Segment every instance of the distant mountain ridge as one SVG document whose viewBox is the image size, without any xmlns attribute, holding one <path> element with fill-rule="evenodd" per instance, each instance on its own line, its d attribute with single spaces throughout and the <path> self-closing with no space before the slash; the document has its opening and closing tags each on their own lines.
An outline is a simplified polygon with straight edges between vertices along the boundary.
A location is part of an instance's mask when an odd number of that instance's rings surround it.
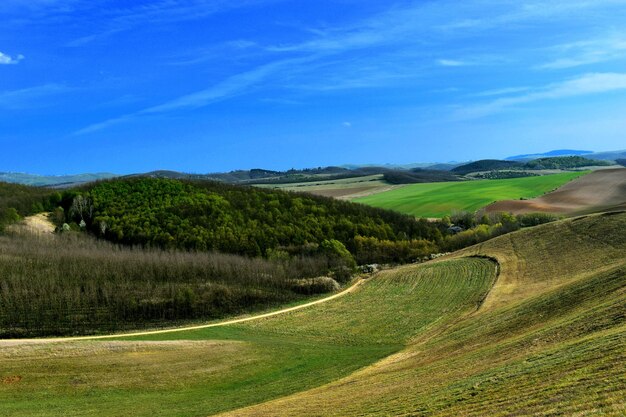
<svg viewBox="0 0 626 417">
<path fill-rule="evenodd" d="M 626 150 L 595 152 L 584 150 L 560 149 L 542 153 L 511 156 L 501 160 L 483 160 L 463 162 L 396 164 L 391 163 L 375 165 L 361 164 L 352 164 L 280 171 L 257 168 L 246 170 L 235 170 L 228 172 L 216 172 L 204 174 L 179 172 L 170 170 L 158 170 L 127 175 L 118 175 L 111 173 L 88 173 L 55 176 L 10 172 L 0 172 L 0 182 L 4 182 L 35 186 L 62 188 L 94 181 L 119 177 L 143 177 L 218 181 L 234 184 L 280 184 L 342 179 L 373 175 L 384 175 L 386 180 L 395 184 L 402 183 L 448 181 L 455 181 L 454 175 L 464 175 L 463 171 L 473 172 L 479 171 L 499 170 L 515 167 L 516 163 L 522 165 L 536 159 L 585 155 L 585 158 L 604 161 L 613 161 L 626 159 Z"/>
<path fill-rule="evenodd" d="M 87 173 L 71 175 L 67 175 L 51 176 L 25 173 L 5 172 L 0 172 L 0 181 L 3 182 L 12 183 L 35 186 L 60 186 L 66 184 L 70 184 L 72 185 L 117 177 L 118 175 L 111 173 Z"/>
<path fill-rule="evenodd" d="M 593 154 L 593 151 L 564 149 L 560 149 L 558 150 L 554 150 L 547 152 L 543 153 L 531 154 L 526 154 L 510 156 L 503 159 L 509 161 L 534 159 L 551 157 L 564 156 L 577 156 Z"/>
</svg>

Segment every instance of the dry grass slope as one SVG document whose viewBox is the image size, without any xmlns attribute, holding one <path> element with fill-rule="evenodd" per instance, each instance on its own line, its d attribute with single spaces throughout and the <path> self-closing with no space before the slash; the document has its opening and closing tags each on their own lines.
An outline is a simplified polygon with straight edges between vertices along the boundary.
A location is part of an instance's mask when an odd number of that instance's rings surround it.
<svg viewBox="0 0 626 417">
<path fill-rule="evenodd" d="M 497 258 L 501 264 L 501 276 L 482 308 L 474 314 L 460 319 L 448 326 L 417 335 L 406 349 L 354 374 L 325 386 L 234 412 L 228 415 L 339 415 L 483 416 L 534 415 L 624 415 L 626 411 L 626 275 L 626 212 L 609 215 L 599 215 L 546 225 L 502 237 L 454 255 L 480 254 Z"/>
<path fill-rule="evenodd" d="M 475 310 L 495 281 L 495 268 L 491 261 L 478 258 L 466 258 L 384 272 L 366 281 L 353 292 L 327 303 L 257 321 L 197 330 L 120 339 L 115 344 L 110 341 L 71 342 L 42 345 L 25 344 L 0 347 L 0 377 L 21 377 L 20 383 L 0 385 L 0 415 L 23 416 L 104 416 L 196 416 L 220 412 L 259 403 L 309 389 L 339 379 L 404 348 L 409 340 L 419 334 L 448 325 Z M 163 341 L 178 341 L 179 345 L 157 344 Z"/>
</svg>

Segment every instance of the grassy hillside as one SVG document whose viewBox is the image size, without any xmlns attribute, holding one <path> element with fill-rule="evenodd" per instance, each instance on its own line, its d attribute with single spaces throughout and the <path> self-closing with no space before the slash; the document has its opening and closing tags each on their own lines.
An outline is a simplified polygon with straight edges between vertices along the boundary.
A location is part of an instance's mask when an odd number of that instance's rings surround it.
<svg viewBox="0 0 626 417">
<path fill-rule="evenodd" d="M 537 227 L 498 238 L 456 255 L 461 256 L 474 253 L 498 257 L 501 273 L 485 305 L 476 313 L 465 317 L 442 329 L 433 329 L 412 339 L 405 350 L 357 373 L 322 387 L 235 412 L 229 415 L 433 415 L 437 416 L 594 415 L 622 416 L 626 408 L 626 318 L 626 240 L 621 232 L 626 225 L 626 212 L 609 216 L 596 216 Z"/>
<path fill-rule="evenodd" d="M 532 198 L 553 190 L 571 180 L 585 174 L 587 172 L 573 172 L 535 177 L 495 180 L 480 180 L 464 182 L 417 184 L 410 185 L 397 189 L 357 199 L 356 202 L 409 214 L 419 217 L 441 217 L 462 210 L 474 211 L 494 201 L 509 199 Z"/>
<path fill-rule="evenodd" d="M 292 313 L 243 324 L 185 332 L 136 337 L 131 340 L 78 342 L 49 345 L 8 346 L 0 349 L 0 378 L 12 378 L 13 384 L 0 384 L 0 414 L 15 416 L 79 415 L 84 416 L 126 415 L 131 411 L 134 416 L 188 416 L 205 415 L 249 405 L 314 387 L 347 375 L 401 349 L 412 337 L 434 328 L 442 328 L 476 309 L 494 281 L 495 264 L 485 259 L 469 258 L 417 268 L 413 267 L 383 273 L 360 287 L 357 291 L 331 302 Z M 55 361 L 46 360 L 49 355 L 55 355 Z"/>
<path fill-rule="evenodd" d="M 465 250 L 437 262 L 388 270 L 363 283 L 356 291 L 325 304 L 262 320 L 214 328 L 103 341 L 66 342 L 48 345 L 5 343 L 0 352 L 0 412 L 12 416 L 87 415 L 119 415 L 182 416 L 208 415 L 230 410 L 232 415 L 437 415 L 441 416 L 570 415 L 624 415 L 626 388 L 626 242 L 626 212 L 568 220 L 516 232 Z M 493 261 L 468 255 L 488 256 L 498 260 L 500 273 L 496 280 Z"/>
</svg>

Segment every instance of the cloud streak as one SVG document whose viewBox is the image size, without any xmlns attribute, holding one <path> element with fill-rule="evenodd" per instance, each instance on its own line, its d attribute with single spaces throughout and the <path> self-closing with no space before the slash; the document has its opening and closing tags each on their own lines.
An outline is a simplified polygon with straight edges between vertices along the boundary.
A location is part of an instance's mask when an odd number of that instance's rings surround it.
<svg viewBox="0 0 626 417">
<path fill-rule="evenodd" d="M 573 97 L 611 92 L 615 91 L 626 90 L 626 73 L 590 73 L 558 83 L 555 83 L 525 94 L 509 97 L 495 99 L 487 103 L 477 104 L 461 108 L 456 111 L 455 118 L 463 120 L 474 119 L 479 118 L 498 113 L 515 106 L 539 101 L 565 99 Z"/>
<path fill-rule="evenodd" d="M 44 99 L 64 93 L 70 90 L 68 87 L 58 84 L 46 84 L 44 85 L 38 86 L 15 90 L 0 92 L 0 109 L 13 110 L 20 110 L 34 108 L 44 107 L 48 104 Z"/>
<path fill-rule="evenodd" d="M 449 54 L 462 59 L 438 58 L 434 53 L 440 45 L 446 46 L 464 37 L 468 32 L 487 31 L 500 26 L 510 27 L 514 23 L 543 20 L 583 10 L 625 3 L 617 0 L 572 1 L 554 1 L 548 5 L 540 1 L 504 2 L 484 0 L 476 3 L 427 2 L 401 7 L 393 7 L 370 18 L 344 25 L 340 27 L 308 30 L 310 37 L 302 42 L 262 45 L 247 41 L 231 45 L 243 49 L 254 46 L 255 59 L 261 58 L 269 62 L 245 72 L 233 75 L 214 85 L 135 112 L 88 126 L 74 133 L 80 135 L 91 133 L 139 118 L 183 110 L 192 110 L 240 95 L 270 83 L 275 89 L 285 87 L 310 93 L 398 85 L 415 88 L 426 75 L 434 76 L 444 67 L 487 66 L 494 63 L 501 65 L 504 61 L 495 53 L 478 53 L 470 48 L 450 50 Z M 74 46 L 91 42 L 99 36 L 108 36 L 117 31 L 127 30 L 143 22 L 154 22 L 158 23 L 198 18 L 232 8 L 233 3 L 225 0 L 195 0 L 187 2 L 180 0 L 161 0 L 149 6 L 135 7 L 115 11 L 111 25 L 103 32 L 75 41 Z M 558 85 L 550 85 L 541 91 L 509 89 L 480 93 L 474 97 L 502 97 L 485 104 L 479 104 L 460 110 L 469 118 L 500 111 L 517 104 L 548 98 L 549 91 L 556 89 Z M 198 57 L 180 63 L 189 64 L 204 62 L 207 57 Z M 236 6 L 258 4 L 264 0 L 248 0 Z M 454 9 L 454 15 L 441 12 Z M 285 79 L 288 84 L 277 82 Z"/>
<path fill-rule="evenodd" d="M 537 69 L 556 70 L 565 69 L 604 62 L 615 60 L 626 57 L 626 39 L 622 37 L 617 37 L 609 35 L 599 39 L 582 41 L 565 44 L 550 48 L 551 51 L 561 55 L 561 57 L 539 65 Z"/>
<path fill-rule="evenodd" d="M 246 7 L 273 2 L 282 0 L 239 0 L 235 1 L 225 0 L 160 0 L 139 5 L 134 4 L 130 6 L 116 9 L 107 9 L 105 14 L 107 25 L 100 28 L 100 30 L 85 36 L 80 37 L 67 43 L 67 47 L 80 47 L 96 41 L 102 40 L 119 33 L 131 30 L 137 27 L 147 25 L 156 26 L 166 24 L 200 20 L 215 14 Z"/>
<path fill-rule="evenodd" d="M 232 76 L 221 82 L 203 90 L 182 96 L 158 105 L 148 107 L 133 113 L 114 118 L 88 126 L 75 132 L 74 135 L 82 135 L 96 132 L 109 127 L 134 120 L 141 117 L 161 114 L 184 110 L 191 110 L 201 108 L 216 102 L 231 98 L 235 96 L 247 93 L 262 81 L 281 72 L 286 69 L 297 67 L 312 60 L 310 58 L 297 58 L 273 62 L 239 74 Z"/>
<path fill-rule="evenodd" d="M 459 67 L 471 65 L 471 64 L 465 61 L 456 60 L 448 59 L 440 59 L 435 62 L 439 65 L 446 67 Z"/>
</svg>

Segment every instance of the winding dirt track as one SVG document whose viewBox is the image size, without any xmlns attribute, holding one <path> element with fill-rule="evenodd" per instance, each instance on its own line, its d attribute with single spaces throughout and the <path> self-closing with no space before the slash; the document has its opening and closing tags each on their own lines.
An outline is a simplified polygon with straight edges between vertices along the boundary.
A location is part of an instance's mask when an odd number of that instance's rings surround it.
<svg viewBox="0 0 626 417">
<path fill-rule="evenodd" d="M 515 214 L 520 214 L 534 212 L 542 212 L 572 215 L 602 211 L 619 210 L 626 209 L 626 167 L 617 169 L 605 169 L 596 171 L 578 178 L 551 192 L 540 197 L 528 200 L 506 200 L 493 203 L 484 209 L 488 212 L 511 212 Z"/>
<path fill-rule="evenodd" d="M 353 285 L 341 292 L 325 298 L 299 305 L 267 313 L 246 317 L 208 324 L 182 327 L 176 328 L 128 333 L 106 335 L 53 338 L 27 339 L 0 339 L 0 347 L 5 346 L 13 346 L 23 344 L 42 344 L 94 340 L 111 339 L 169 333 L 195 330 L 229 325 L 262 319 L 302 309 L 327 302 L 346 295 L 357 289 L 364 281 L 364 279 L 359 278 Z"/>
</svg>

